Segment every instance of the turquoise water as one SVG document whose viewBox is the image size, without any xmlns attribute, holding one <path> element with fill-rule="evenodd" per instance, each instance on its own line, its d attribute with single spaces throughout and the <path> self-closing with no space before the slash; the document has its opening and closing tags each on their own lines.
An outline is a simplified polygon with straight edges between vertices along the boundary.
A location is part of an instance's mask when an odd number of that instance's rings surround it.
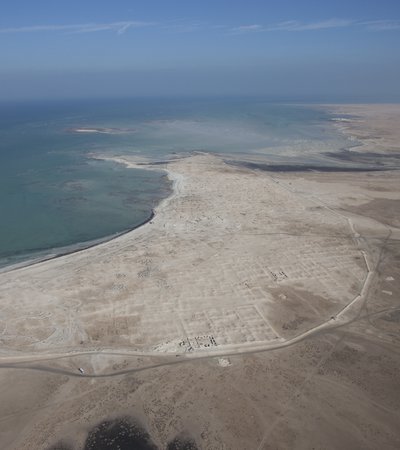
<svg viewBox="0 0 400 450">
<path fill-rule="evenodd" d="M 146 100 L 90 101 L 0 104 L 0 266 L 55 253 L 72 246 L 107 237 L 134 227 L 147 219 L 155 205 L 169 193 L 170 186 L 163 173 L 125 168 L 121 165 L 92 159 L 90 154 L 134 154 L 147 159 L 169 158 L 173 155 L 199 150 L 230 154 L 261 154 L 277 160 L 318 158 L 321 153 L 338 149 L 348 144 L 332 127 L 329 115 L 319 109 L 308 106 L 282 105 L 259 101 L 238 99 L 171 100 L 163 99 Z M 107 129 L 109 133 L 73 132 L 74 129 Z"/>
</svg>

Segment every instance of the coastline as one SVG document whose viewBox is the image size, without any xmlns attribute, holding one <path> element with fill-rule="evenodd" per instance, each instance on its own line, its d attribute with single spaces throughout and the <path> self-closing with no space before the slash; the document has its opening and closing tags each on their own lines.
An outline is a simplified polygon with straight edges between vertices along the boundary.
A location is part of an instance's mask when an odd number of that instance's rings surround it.
<svg viewBox="0 0 400 450">
<path fill-rule="evenodd" d="M 265 294 L 254 297 L 253 290 L 248 288 L 246 278 L 241 282 L 239 292 L 237 282 L 232 285 L 234 278 L 225 276 L 224 285 L 227 293 L 222 296 L 222 304 L 232 305 L 232 314 L 242 302 L 251 312 L 249 325 L 242 317 L 243 325 L 250 335 L 244 340 L 230 337 L 232 323 L 223 331 L 210 331 L 207 318 L 198 329 L 203 334 L 212 333 L 218 346 L 236 345 L 241 343 L 247 347 L 252 341 L 268 343 L 289 338 L 329 320 L 336 309 L 341 309 L 355 297 L 354 284 L 360 285 L 365 276 L 365 269 L 351 260 L 360 252 L 352 241 L 347 219 L 324 208 L 304 216 L 303 209 L 312 209 L 314 201 L 294 193 L 274 177 L 243 167 L 229 168 L 220 157 L 203 154 L 196 154 L 183 160 L 168 162 L 166 170 L 173 183 L 173 193 L 155 208 L 153 219 L 140 227 L 93 247 L 2 274 L 16 281 L 23 272 L 25 278 L 31 272 L 39 287 L 52 271 L 61 279 L 61 286 L 55 288 L 60 302 L 67 295 L 72 278 L 75 284 L 85 290 L 86 280 L 91 277 L 100 292 L 108 292 L 110 288 L 101 287 L 101 279 L 106 282 L 115 270 L 95 269 L 104 259 L 110 267 L 120 264 L 125 272 L 128 266 L 121 262 L 131 254 L 130 248 L 142 248 L 136 262 L 130 264 L 146 296 L 155 291 L 157 295 L 150 303 L 149 315 L 160 302 L 159 296 L 167 295 L 174 302 L 174 293 L 186 303 L 186 298 L 195 297 L 206 288 L 202 284 L 189 295 L 190 285 L 185 280 L 186 257 L 209 259 L 216 239 L 227 244 L 236 238 L 239 253 L 247 249 L 263 249 L 262 253 L 272 251 L 276 243 L 267 235 L 262 238 L 260 234 L 266 209 L 276 218 L 269 225 L 270 231 L 286 241 L 288 245 L 307 248 L 325 240 L 318 231 L 314 238 L 309 234 L 297 235 L 298 222 L 307 222 L 315 228 L 318 222 L 335 224 L 336 230 L 330 243 L 325 243 L 327 255 L 345 252 L 348 256 L 340 256 L 344 266 L 352 267 L 353 274 L 344 285 L 343 300 L 312 316 L 295 334 L 286 332 L 284 328 L 277 332 L 277 325 L 269 317 L 275 314 L 268 305 L 273 303 L 275 283 L 293 276 L 297 269 L 284 254 L 279 270 L 275 269 L 277 262 L 271 259 L 264 268 L 255 269 L 260 264 L 245 258 L 234 263 L 234 273 L 242 271 L 251 263 L 255 270 L 268 273 L 270 286 Z M 178 318 L 186 309 L 199 308 L 191 301 L 186 307 L 168 305 L 170 319 L 174 326 L 168 330 L 160 323 L 158 335 L 143 340 L 132 336 L 138 347 L 163 353 L 186 353 L 193 344 L 179 345 L 182 340 L 195 339 L 184 324 L 182 329 Z M 218 274 L 227 263 L 225 253 L 216 252 L 214 262 L 210 264 L 201 278 L 211 280 L 215 291 L 222 280 Z M 302 289 L 326 297 L 324 286 L 311 278 Z M 250 332 L 250 322 L 264 317 L 258 338 Z M 272 197 L 265 207 L 257 196 L 260 190 L 267 189 Z M 124 302 L 128 301 L 131 288 L 126 288 L 124 283 L 114 283 L 123 294 Z M 139 166 L 125 157 L 117 157 L 111 159 L 132 168 Z M 290 216 L 276 207 L 280 204 L 292 205 L 294 209 Z M 36 350 L 50 348 L 53 339 L 50 335 L 48 343 L 33 345 Z M 240 181 L 246 186 L 244 192 L 238 195 L 236 184 Z M 76 338 L 73 333 L 65 344 L 70 348 Z M 177 251 L 180 256 L 172 260 L 166 256 Z M 169 277 L 175 278 L 178 273 L 178 281 L 174 281 L 175 287 L 168 281 Z M 251 284 L 262 282 L 261 272 Z M 136 328 L 136 333 L 147 333 L 146 328 Z M 135 305 L 130 315 L 139 317 Z M 173 319 L 176 307 L 183 312 Z M 214 298 L 214 294 L 205 303 L 200 312 Z M 169 268 L 170 264 L 176 265 L 176 273 Z M 198 349 L 207 348 L 207 339 Z M 125 347 L 125 337 L 117 346 Z M 91 349 L 94 345 L 88 340 L 86 346 Z M 87 327 L 94 316 L 90 313 Z M 335 276 L 329 283 L 335 286 Z M 82 270 L 89 274 L 82 278 Z M 324 265 L 325 255 L 319 264 Z M 100 343 L 107 348 L 107 341 Z M 163 340 L 159 340 L 162 334 L 166 335 Z M 18 280 L 16 287 L 22 289 Z"/>
<path fill-rule="evenodd" d="M 23 260 L 19 263 L 6 264 L 0 268 L 0 274 L 5 273 L 23 268 L 28 267 L 58 258 L 80 252 L 97 246 L 106 243 L 137 229 L 137 228 L 141 227 L 151 221 L 155 216 L 154 210 L 152 210 L 150 216 L 142 222 L 131 228 L 108 236 L 90 241 L 69 245 L 71 246 L 50 249 L 58 252 L 54 254 L 50 254 L 35 258 Z M 42 252 L 46 252 L 45 248 Z"/>
<path fill-rule="evenodd" d="M 322 170 L 327 172 L 344 171 L 359 171 L 390 170 L 390 166 L 397 162 L 397 168 L 400 168 L 400 154 L 393 156 L 391 160 L 386 164 L 387 155 L 380 155 L 379 161 L 376 154 L 365 157 L 361 157 L 362 152 L 354 151 L 350 148 L 341 152 L 327 153 L 328 160 L 335 161 L 338 163 L 332 166 L 328 165 L 324 166 L 318 162 L 314 165 L 300 164 L 274 164 L 268 165 L 264 164 L 261 157 L 259 163 L 243 162 L 244 164 L 257 165 L 264 170 L 278 171 L 287 172 L 285 171 Z M 147 219 L 133 227 L 128 227 L 118 232 L 97 239 L 74 243 L 65 247 L 55 247 L 38 249 L 21 256 L 15 255 L 15 262 L 13 261 L 13 255 L 9 256 L 12 262 L 5 262 L 0 268 L 0 273 L 28 266 L 69 254 L 78 252 L 100 244 L 116 238 L 145 224 L 153 218 L 151 213 Z M 140 163 L 131 161 L 128 165 L 123 157 L 115 157 L 90 155 L 94 159 L 99 159 L 116 162 L 133 168 L 151 170 L 154 163 Z M 347 114 L 346 105 L 324 105 L 330 112 Z M 133 131 L 133 129 L 121 128 L 112 128 L 82 127 L 76 129 L 100 131 L 108 130 Z M 335 118 L 339 125 L 344 122 L 347 127 L 353 127 L 355 119 L 345 119 Z M 339 128 L 339 132 L 348 135 L 345 128 Z M 157 165 L 166 165 L 166 162 L 160 161 Z M 354 105 L 348 105 L 348 109 L 354 107 Z M 75 127 L 67 130 L 68 131 L 75 130 Z M 354 166 L 359 162 L 359 167 Z M 8 259 L 4 257 L 4 262 Z M 366 144 L 357 144 L 357 146 Z"/>
<path fill-rule="evenodd" d="M 108 242 L 118 238 L 126 234 L 134 231 L 150 222 L 154 218 L 156 209 L 167 199 L 175 194 L 175 181 L 173 178 L 173 174 L 170 174 L 167 169 L 161 169 L 157 167 L 152 167 L 150 162 L 149 164 L 143 163 L 138 164 L 130 163 L 122 158 L 116 157 L 115 158 L 96 155 L 91 155 L 91 159 L 96 159 L 115 162 L 123 165 L 128 168 L 132 168 L 144 170 L 156 170 L 165 172 L 168 178 L 172 181 L 171 192 L 166 198 L 162 199 L 156 207 L 152 209 L 149 217 L 132 227 L 101 238 L 96 239 L 84 242 L 80 242 L 63 247 L 59 247 L 48 249 L 39 250 L 34 253 L 46 253 L 45 255 L 31 258 L 28 256 L 20 262 L 16 263 L 6 264 L 0 267 L 0 274 L 16 270 L 38 264 L 58 258 L 80 252 Z M 49 253 L 51 249 L 52 253 Z"/>
<path fill-rule="evenodd" d="M 231 165 L 221 156 L 201 153 L 147 167 L 128 157 L 109 158 L 130 167 L 166 170 L 173 183 L 173 192 L 156 206 L 153 219 L 140 227 L 88 249 L 9 272 L 0 273 L 2 312 L 0 320 L 2 402 L 0 406 L 0 442 L 8 449 L 81 448 L 89 431 L 103 424 L 111 428 L 121 417 L 139 419 L 164 448 L 173 436 L 189 429 L 204 448 L 221 448 L 221 442 L 231 449 L 262 448 L 267 441 L 272 448 L 291 448 L 300 441 L 316 447 L 356 447 L 360 440 L 374 448 L 397 448 L 399 440 L 397 425 L 400 414 L 398 390 L 399 336 L 400 185 L 397 170 L 356 172 L 266 171 L 254 166 Z"/>
<path fill-rule="evenodd" d="M 114 162 L 135 169 L 164 171 L 172 184 L 171 194 L 162 200 L 152 211 L 151 215 L 141 223 L 134 227 L 108 237 L 89 245 L 79 244 L 84 246 L 37 260 L 22 262 L 21 264 L 8 266 L 0 269 L 0 275 L 23 270 L 28 272 L 30 268 L 37 266 L 54 267 L 56 271 L 58 264 L 53 266 L 51 263 L 58 260 L 61 266 L 76 255 L 81 255 L 83 259 L 89 259 L 93 256 L 98 257 L 102 249 L 107 250 L 113 242 L 122 254 L 125 242 L 137 239 L 142 240 L 152 231 L 156 228 L 156 233 L 160 231 L 160 222 L 164 222 L 163 227 L 182 227 L 179 223 L 170 222 L 171 213 L 168 209 L 171 203 L 178 203 L 176 209 L 180 211 L 182 200 L 189 194 L 185 191 L 184 180 L 190 181 L 189 189 L 195 197 L 202 193 L 198 191 L 201 175 L 201 165 L 204 165 L 206 171 L 212 169 L 215 165 L 221 173 L 236 173 L 243 176 L 246 172 L 272 172 L 274 175 L 265 174 L 263 182 L 269 180 L 278 185 L 277 177 L 289 178 L 292 174 L 310 173 L 311 175 L 319 172 L 329 174 L 333 177 L 349 174 L 366 174 L 376 172 L 396 170 L 398 168 L 382 167 L 358 167 L 353 165 L 348 167 L 317 165 L 272 165 L 242 161 L 224 160 L 224 156 L 213 155 L 203 152 L 194 152 L 191 156 L 166 161 L 148 162 L 138 161 L 137 157 L 121 156 L 109 156 L 98 154 L 90 154 L 91 158 Z M 171 352 L 176 351 L 176 342 L 170 345 L 168 338 L 166 343 L 156 342 L 155 346 L 156 350 Z M 226 215 L 226 219 L 221 219 L 222 223 L 231 221 L 232 209 L 226 210 L 228 205 L 224 204 L 220 211 L 216 210 L 216 214 Z M 310 200 L 299 197 L 297 193 L 286 186 L 284 195 L 288 193 L 302 203 Z M 208 198 L 208 203 L 213 203 L 212 196 L 224 197 L 225 193 L 219 194 L 218 189 Z M 343 223 L 341 223 L 339 236 L 345 236 L 347 232 L 343 230 Z M 191 168 L 194 168 L 195 180 L 189 180 L 192 174 Z M 153 220 L 158 223 L 158 227 L 151 227 Z M 239 229 L 246 227 L 247 223 L 240 223 Z M 342 222 L 347 226 L 347 220 L 343 215 Z M 273 278 L 279 279 L 280 275 L 273 274 Z M 204 161 L 196 168 L 197 161 Z M 276 338 L 281 339 L 280 335 L 274 332 Z M 268 322 L 268 328 L 275 329 Z M 217 224 L 211 222 L 211 228 Z M 283 183 L 278 190 L 282 191 Z M 190 211 L 190 213 L 196 215 L 196 212 Z M 175 166 L 182 169 L 175 170 Z M 199 222 L 200 218 L 193 221 Z M 232 230 L 227 230 L 228 235 Z M 329 207 L 326 212 L 330 213 Z M 266 314 L 260 313 L 262 317 Z M 324 292 L 320 291 L 319 296 Z M 228 170 L 228 165 L 232 167 Z M 189 222 L 193 222 L 192 218 Z"/>
</svg>

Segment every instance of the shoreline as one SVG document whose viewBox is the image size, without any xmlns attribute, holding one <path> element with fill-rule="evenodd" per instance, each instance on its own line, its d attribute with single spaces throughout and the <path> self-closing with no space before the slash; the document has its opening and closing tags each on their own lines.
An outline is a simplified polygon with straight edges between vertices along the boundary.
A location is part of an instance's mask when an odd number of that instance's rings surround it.
<svg viewBox="0 0 400 450">
<path fill-rule="evenodd" d="M 324 104 L 317 105 L 333 115 L 341 114 L 346 117 L 333 117 L 331 120 L 335 129 L 340 133 L 349 137 L 357 142 L 344 149 L 339 149 L 334 152 L 327 152 L 320 155 L 327 159 L 343 165 L 301 164 L 273 164 L 263 163 L 262 159 L 258 162 L 234 160 L 226 161 L 231 164 L 271 172 L 289 173 L 294 172 L 327 172 L 331 173 L 350 172 L 348 173 L 400 170 L 400 152 L 390 154 L 366 152 L 370 146 L 370 142 L 357 141 L 357 134 L 352 134 L 352 129 L 355 124 L 364 124 L 365 120 L 352 111 L 353 107 L 357 109 L 359 114 L 368 108 L 379 109 L 387 105 L 340 105 Z M 82 242 L 78 242 L 65 246 L 37 250 L 27 253 L 26 259 L 22 256 L 20 262 L 6 263 L 0 267 L 0 273 L 16 270 L 64 256 L 86 250 L 113 240 L 145 225 L 153 219 L 155 210 L 164 200 L 163 198 L 155 209 L 153 208 L 148 218 L 133 227 L 96 239 Z M 167 163 L 178 160 L 147 162 L 129 162 L 122 156 L 111 157 L 93 154 L 90 158 L 119 163 L 127 167 L 145 170 L 154 170 L 161 166 L 166 166 L 159 169 L 168 174 Z M 82 127 L 68 129 L 68 131 L 79 130 L 99 132 L 105 130 L 132 131 L 131 129 L 115 128 Z M 398 104 L 392 104 L 391 108 L 400 109 Z M 30 253 L 39 255 L 30 257 Z M 220 158 L 224 158 L 224 154 L 220 154 Z M 169 196 L 173 194 L 173 186 Z M 203 152 L 192 152 L 194 154 Z"/>
<path fill-rule="evenodd" d="M 59 253 L 47 255 L 33 259 L 27 259 L 18 263 L 7 264 L 1 267 L 0 268 L 0 274 L 9 272 L 29 267 L 70 255 L 75 254 L 102 245 L 119 238 L 140 228 L 151 222 L 154 218 L 157 210 L 163 203 L 166 200 L 175 195 L 176 188 L 174 175 L 165 168 L 158 167 L 163 163 L 157 163 L 157 167 L 152 167 L 152 163 L 135 163 L 127 161 L 122 157 L 111 157 L 96 155 L 92 155 L 90 159 L 95 159 L 113 162 L 123 165 L 128 168 L 132 168 L 146 170 L 153 170 L 164 171 L 172 183 L 170 194 L 159 202 L 151 211 L 149 217 L 133 227 L 92 241 L 88 241 L 69 245 L 67 247 L 75 247 L 69 251 L 68 249 Z M 62 249 L 63 247 L 53 248 L 52 250 Z M 77 246 L 83 246 L 78 248 L 74 248 Z M 46 248 L 42 251 L 45 252 Z"/>
<path fill-rule="evenodd" d="M 147 167 L 166 170 L 174 190 L 155 207 L 153 220 L 114 239 L 68 255 L 0 275 L 2 314 L 0 318 L 2 413 L 3 425 L 0 438 L 4 448 L 81 448 L 91 430 L 111 429 L 120 418 L 132 417 L 147 427 L 163 449 L 173 436 L 188 430 L 204 448 L 221 448 L 221 441 L 229 448 L 291 448 L 297 445 L 320 447 L 384 447 L 397 448 L 399 407 L 398 391 L 400 299 L 400 190 L 398 170 L 356 172 L 268 171 L 228 164 L 223 155 L 200 154 Z M 113 161 L 133 167 L 146 168 L 128 157 L 114 157 Z"/>
<path fill-rule="evenodd" d="M 139 162 L 129 161 L 127 156 L 109 156 L 92 154 L 89 158 L 100 160 L 113 162 L 123 165 L 128 168 L 147 170 L 156 170 L 165 172 L 167 176 L 172 183 L 170 194 L 165 198 L 161 200 L 157 206 L 152 209 L 149 217 L 133 227 L 92 241 L 80 242 L 66 246 L 74 248 L 56 253 L 32 259 L 27 259 L 17 263 L 6 264 L 0 268 L 0 274 L 9 272 L 21 269 L 87 250 L 117 239 L 144 226 L 153 220 L 158 209 L 162 206 L 164 202 L 172 200 L 176 193 L 179 176 L 173 173 L 168 170 L 168 164 L 183 158 L 174 159 L 167 161 L 145 162 Z M 396 170 L 400 170 L 400 167 L 381 166 L 365 167 L 356 166 L 350 167 L 331 166 L 316 164 L 290 164 L 286 165 L 278 164 L 269 164 L 258 162 L 259 163 L 230 159 L 225 161 L 224 154 L 217 155 L 227 163 L 233 166 L 241 167 L 269 172 L 286 173 L 308 173 L 312 172 L 331 173 L 358 173 L 379 172 Z M 353 153 L 347 149 L 334 153 L 325 154 L 330 158 L 341 159 L 342 153 Z M 211 153 L 195 151 L 192 155 L 200 154 L 211 155 Z M 362 154 L 358 152 L 352 152 L 361 158 Z M 65 247 L 58 247 L 51 250 L 63 249 Z M 379 155 L 384 158 L 386 155 Z M 351 161 L 350 162 L 357 163 L 357 161 Z M 45 248 L 42 252 L 46 252 Z"/>
<path fill-rule="evenodd" d="M 68 250 L 55 254 L 44 256 L 33 260 L 31 259 L 26 260 L 19 263 L 7 265 L 0 267 L 0 273 L 6 273 L 17 270 L 32 266 L 66 256 L 74 254 L 93 248 L 111 241 L 118 238 L 139 228 L 147 224 L 153 219 L 155 215 L 154 210 L 152 210 L 150 216 L 146 219 L 137 225 L 132 228 L 101 238 L 97 239 L 93 241 L 87 241 L 87 246 L 85 242 L 73 244 L 67 247 L 73 247 L 81 245 L 83 246 L 81 247 Z M 64 247 L 59 247 L 60 250 Z M 42 250 L 46 252 L 46 249 Z"/>
<path fill-rule="evenodd" d="M 244 339 L 243 345 L 252 347 L 253 340 L 264 342 L 268 346 L 277 339 L 294 337 L 327 321 L 335 314 L 337 307 L 334 302 L 321 317 L 310 318 L 302 328 L 288 334 L 285 329 L 278 331 L 277 325 L 266 319 L 270 314 L 267 304 L 271 302 L 276 282 L 287 279 L 301 261 L 301 253 L 314 246 L 325 248 L 322 253 L 339 252 L 335 258 L 344 258 L 343 267 L 350 267 L 353 274 L 343 285 L 347 292 L 339 305 L 341 309 L 354 299 L 356 292 L 352 286 L 361 284 L 365 278 L 365 267 L 353 263 L 353 258 L 361 253 L 353 239 L 353 234 L 345 217 L 321 206 L 315 206 L 315 201 L 299 194 L 274 177 L 296 176 L 295 172 L 275 173 L 273 178 L 265 172 L 227 165 L 222 158 L 203 153 L 181 160 L 168 163 L 167 174 L 173 182 L 173 192 L 154 209 L 154 216 L 143 225 L 100 244 L 43 261 L 20 269 L 2 273 L 3 278 L 15 279 L 19 291 L 22 273 L 29 280 L 31 273 L 40 287 L 51 271 L 62 277 L 53 295 L 61 302 L 68 301 L 71 282 L 85 293 L 90 278 L 98 295 L 105 296 L 106 305 L 112 292 L 121 292 L 124 302 L 131 298 L 129 292 L 142 292 L 150 298 L 145 307 L 150 308 L 147 313 L 134 311 L 120 316 L 123 321 L 126 316 L 134 318 L 154 314 L 153 308 L 165 308 L 161 298 L 167 295 L 170 303 L 179 297 L 185 306 L 187 299 L 196 294 L 196 289 L 190 290 L 197 277 L 195 269 L 199 263 L 206 272 L 202 277 L 215 286 L 209 295 L 201 294 L 202 302 L 208 304 L 224 282 L 224 302 L 239 306 L 244 301 L 252 311 L 251 320 L 263 320 L 263 336 Z M 215 252 L 220 246 L 223 241 L 228 249 L 233 245 L 239 246 L 236 253 L 252 251 L 275 255 L 266 265 L 257 284 L 262 283 L 267 273 L 272 289 L 265 297 L 258 287 L 255 299 L 246 280 L 237 288 L 235 279 L 244 275 L 235 275 L 232 279 L 220 273 L 227 263 L 225 253 Z M 178 343 L 187 336 L 197 342 L 184 325 L 182 330 L 177 317 L 173 321 L 174 327 L 164 333 L 162 329 L 169 326 L 168 321 L 160 328 L 159 332 L 143 341 L 137 337 L 130 338 L 139 348 L 169 353 L 190 351 L 191 345 Z M 213 331 L 215 339 L 210 338 L 213 346 L 227 346 L 240 343 L 229 336 L 229 326 L 226 334 Z M 289 248 L 300 247 L 293 261 L 271 249 L 281 241 L 286 241 Z M 317 231 L 322 222 L 332 223 L 336 229 L 330 243 L 322 244 L 327 239 Z M 326 297 L 324 284 L 319 284 L 312 277 L 303 289 Z M 245 259 L 234 262 L 240 272 L 255 264 L 254 270 L 260 271 L 257 260 Z M 269 231 L 280 236 L 278 241 L 260 233 L 265 227 L 265 215 L 276 217 L 268 226 Z M 315 232 L 299 235 L 296 231 L 299 222 L 308 222 Z M 107 158 L 135 169 L 138 164 L 125 157 Z M 125 281 L 127 268 L 137 274 L 126 289 Z M 73 348 L 76 337 L 72 336 L 62 344 L 64 348 Z M 39 345 L 37 351 L 53 348 L 50 335 L 48 343 Z M 288 217 L 281 207 L 283 203 L 294 210 Z M 268 197 L 258 198 L 258 192 L 267 188 Z M 188 269 L 194 278 L 190 284 L 185 281 Z M 186 257 L 200 261 L 186 265 Z M 93 342 L 88 339 L 85 348 L 93 348 Z M 207 285 L 200 283 L 199 290 L 208 289 Z M 196 302 L 183 308 L 197 308 Z M 241 193 L 236 187 L 241 184 L 245 187 Z M 311 172 L 317 176 L 328 176 L 324 173 Z M 80 322 L 85 316 L 78 315 L 75 319 Z M 275 261 L 278 256 L 284 258 L 279 264 Z M 136 332 L 142 333 L 141 327 L 135 326 Z M 107 340 L 103 340 L 100 347 L 107 346 Z M 123 341 L 115 348 L 123 348 Z M 335 277 L 330 284 L 335 285 Z"/>
</svg>

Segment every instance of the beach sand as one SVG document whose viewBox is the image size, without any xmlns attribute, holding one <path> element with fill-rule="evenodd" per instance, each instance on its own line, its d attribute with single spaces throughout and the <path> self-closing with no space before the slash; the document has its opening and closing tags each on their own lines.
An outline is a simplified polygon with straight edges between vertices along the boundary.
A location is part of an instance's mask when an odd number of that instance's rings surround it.
<svg viewBox="0 0 400 450">
<path fill-rule="evenodd" d="M 81 252 L 0 274 L 2 313 L 0 317 L 1 367 L 0 441 L 2 448 L 25 449 L 74 448 L 95 448 L 96 428 L 120 435 L 138 435 L 140 426 L 159 449 L 178 438 L 205 449 L 363 448 L 399 448 L 400 390 L 398 386 L 400 313 L 400 185 L 398 171 L 344 173 L 294 172 L 269 172 L 228 164 L 221 156 L 199 153 L 163 164 L 139 166 L 152 170 L 166 169 L 174 184 L 174 194 L 157 206 L 153 220 L 138 229 Z M 138 162 L 121 155 L 113 160 L 136 167 Z M 346 114 L 360 114 L 360 110 L 348 105 Z M 370 122 L 356 122 L 354 133 L 360 136 L 359 127 Z M 346 133 L 351 133 L 352 122 L 346 122 Z"/>
</svg>

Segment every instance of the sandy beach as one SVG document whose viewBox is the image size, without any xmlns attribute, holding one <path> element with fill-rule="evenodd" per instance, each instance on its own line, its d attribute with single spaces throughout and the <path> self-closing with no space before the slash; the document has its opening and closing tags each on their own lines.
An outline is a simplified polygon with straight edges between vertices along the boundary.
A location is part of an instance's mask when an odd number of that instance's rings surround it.
<svg viewBox="0 0 400 450">
<path fill-rule="evenodd" d="M 216 449 L 351 448 L 355 449 L 399 448 L 400 392 L 397 373 L 400 368 L 400 179 L 397 170 L 361 172 L 272 172 L 228 163 L 222 156 L 200 153 L 152 166 L 122 154 L 112 159 L 127 166 L 166 171 L 173 182 L 173 194 L 158 206 L 150 223 L 112 240 L 73 254 L 0 274 L 0 315 L 1 447 L 7 449 L 80 449 L 100 422 L 141 430 L 157 448 L 166 448 L 173 440 L 192 442 L 193 448 Z M 362 162 L 370 154 L 393 163 L 399 154 L 398 105 L 330 106 L 339 116 L 350 119 L 336 125 L 363 145 L 355 148 Z"/>
</svg>

